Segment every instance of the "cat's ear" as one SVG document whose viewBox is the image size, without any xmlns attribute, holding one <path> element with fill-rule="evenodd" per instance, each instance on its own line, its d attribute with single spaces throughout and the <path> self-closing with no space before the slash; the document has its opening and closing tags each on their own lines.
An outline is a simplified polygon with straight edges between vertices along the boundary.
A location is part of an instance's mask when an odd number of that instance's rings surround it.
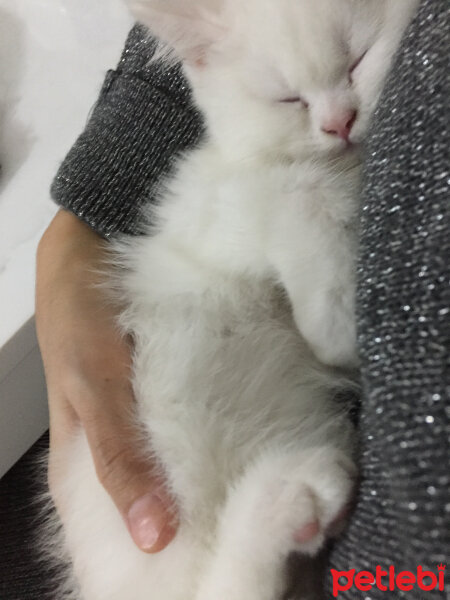
<svg viewBox="0 0 450 600">
<path fill-rule="evenodd" d="M 137 20 L 147 26 L 151 32 L 174 51 L 178 57 L 191 63 L 201 64 L 207 55 L 208 51 L 215 42 L 223 36 L 224 28 L 219 17 L 222 0 L 125 0 Z"/>
</svg>

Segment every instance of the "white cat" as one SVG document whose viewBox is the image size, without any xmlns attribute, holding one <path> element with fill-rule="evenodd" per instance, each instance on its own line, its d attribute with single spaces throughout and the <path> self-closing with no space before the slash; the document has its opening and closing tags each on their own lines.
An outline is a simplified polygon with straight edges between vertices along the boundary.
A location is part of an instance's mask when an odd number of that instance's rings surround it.
<svg viewBox="0 0 450 600">
<path fill-rule="evenodd" d="M 80 433 L 60 459 L 65 475 L 52 491 L 63 521 L 66 547 L 80 588 L 66 596 L 86 600 L 281 600 L 285 589 L 285 563 L 292 552 L 315 556 L 341 520 L 352 494 L 355 474 L 352 426 L 334 394 L 348 383 L 336 367 L 355 367 L 354 272 L 360 155 L 360 147 L 392 55 L 417 3 L 413 0 L 129 0 L 134 13 L 182 59 L 196 102 L 206 118 L 208 137 L 199 148 L 186 154 L 163 192 L 161 205 L 153 211 L 151 234 L 116 245 L 117 253 L 126 270 L 119 276 L 127 306 L 120 323 L 135 339 L 134 382 L 139 422 L 148 436 L 148 453 L 156 453 L 180 512 L 179 532 L 166 549 L 155 556 L 142 553 L 134 545 L 112 501 L 98 482 L 84 435 Z"/>
</svg>

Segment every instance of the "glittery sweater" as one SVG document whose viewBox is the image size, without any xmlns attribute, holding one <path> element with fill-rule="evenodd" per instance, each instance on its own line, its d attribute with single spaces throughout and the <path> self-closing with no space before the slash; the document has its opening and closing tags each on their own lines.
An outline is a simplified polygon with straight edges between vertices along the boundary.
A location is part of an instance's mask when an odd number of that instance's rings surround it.
<svg viewBox="0 0 450 600">
<path fill-rule="evenodd" d="M 332 548 L 327 571 L 328 598 L 333 597 L 330 569 L 374 572 L 377 565 L 415 572 L 419 565 L 437 574 L 437 563 L 446 563 L 450 555 L 449 382 L 450 296 L 449 278 L 450 246 L 448 234 L 450 190 L 450 0 L 423 0 L 397 55 L 374 119 L 368 144 L 361 215 L 361 238 L 358 272 L 357 313 L 363 387 L 359 421 L 361 480 L 355 508 L 347 531 Z M 138 233 L 139 207 L 151 197 L 161 176 L 169 171 L 178 153 L 196 143 L 202 134 L 202 120 L 191 102 L 190 92 L 178 67 L 164 69 L 158 64 L 147 64 L 155 46 L 141 27 L 133 28 L 117 70 L 108 72 L 101 94 L 87 126 L 61 166 L 51 190 L 55 200 L 107 237 L 117 232 Z M 411 590 L 358 589 L 355 585 L 338 595 L 345 600 L 397 599 L 430 600 L 450 598 L 450 575 L 446 573 L 447 590 L 422 591 L 416 584 Z"/>
</svg>

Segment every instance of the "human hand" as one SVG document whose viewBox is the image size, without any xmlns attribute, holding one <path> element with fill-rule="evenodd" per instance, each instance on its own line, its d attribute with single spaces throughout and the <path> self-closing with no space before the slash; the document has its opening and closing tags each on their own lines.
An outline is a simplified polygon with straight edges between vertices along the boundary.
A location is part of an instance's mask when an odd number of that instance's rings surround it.
<svg viewBox="0 0 450 600">
<path fill-rule="evenodd" d="M 50 415 L 50 445 L 49 482 L 51 488 L 57 478 L 56 459 L 80 425 L 85 430 L 98 477 L 118 508 L 137 546 L 147 552 L 159 552 L 174 538 L 177 526 L 172 502 L 156 467 L 142 456 L 139 433 L 133 423 L 134 398 L 130 382 L 131 355 L 129 342 L 121 337 L 115 325 L 115 311 L 98 286 L 100 276 L 98 270 L 105 256 L 105 242 L 85 224 L 71 213 L 59 211 L 40 241 L 37 256 L 36 325 L 46 375 Z"/>
</svg>

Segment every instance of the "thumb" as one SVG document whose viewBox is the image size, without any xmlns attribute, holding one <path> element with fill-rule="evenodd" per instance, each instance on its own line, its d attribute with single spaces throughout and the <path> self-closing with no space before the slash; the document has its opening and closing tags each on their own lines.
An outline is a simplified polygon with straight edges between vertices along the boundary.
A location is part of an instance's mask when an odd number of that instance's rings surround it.
<svg viewBox="0 0 450 600">
<path fill-rule="evenodd" d="M 119 409 L 111 410 L 114 406 L 108 405 L 108 411 L 85 419 L 81 418 L 82 424 L 85 430 L 99 480 L 113 500 L 121 514 L 136 545 L 143 551 L 151 553 L 159 552 L 174 538 L 178 524 L 173 500 L 166 490 L 162 475 L 156 464 L 143 455 L 141 438 L 129 415 L 123 410 L 119 401 Z"/>
</svg>

